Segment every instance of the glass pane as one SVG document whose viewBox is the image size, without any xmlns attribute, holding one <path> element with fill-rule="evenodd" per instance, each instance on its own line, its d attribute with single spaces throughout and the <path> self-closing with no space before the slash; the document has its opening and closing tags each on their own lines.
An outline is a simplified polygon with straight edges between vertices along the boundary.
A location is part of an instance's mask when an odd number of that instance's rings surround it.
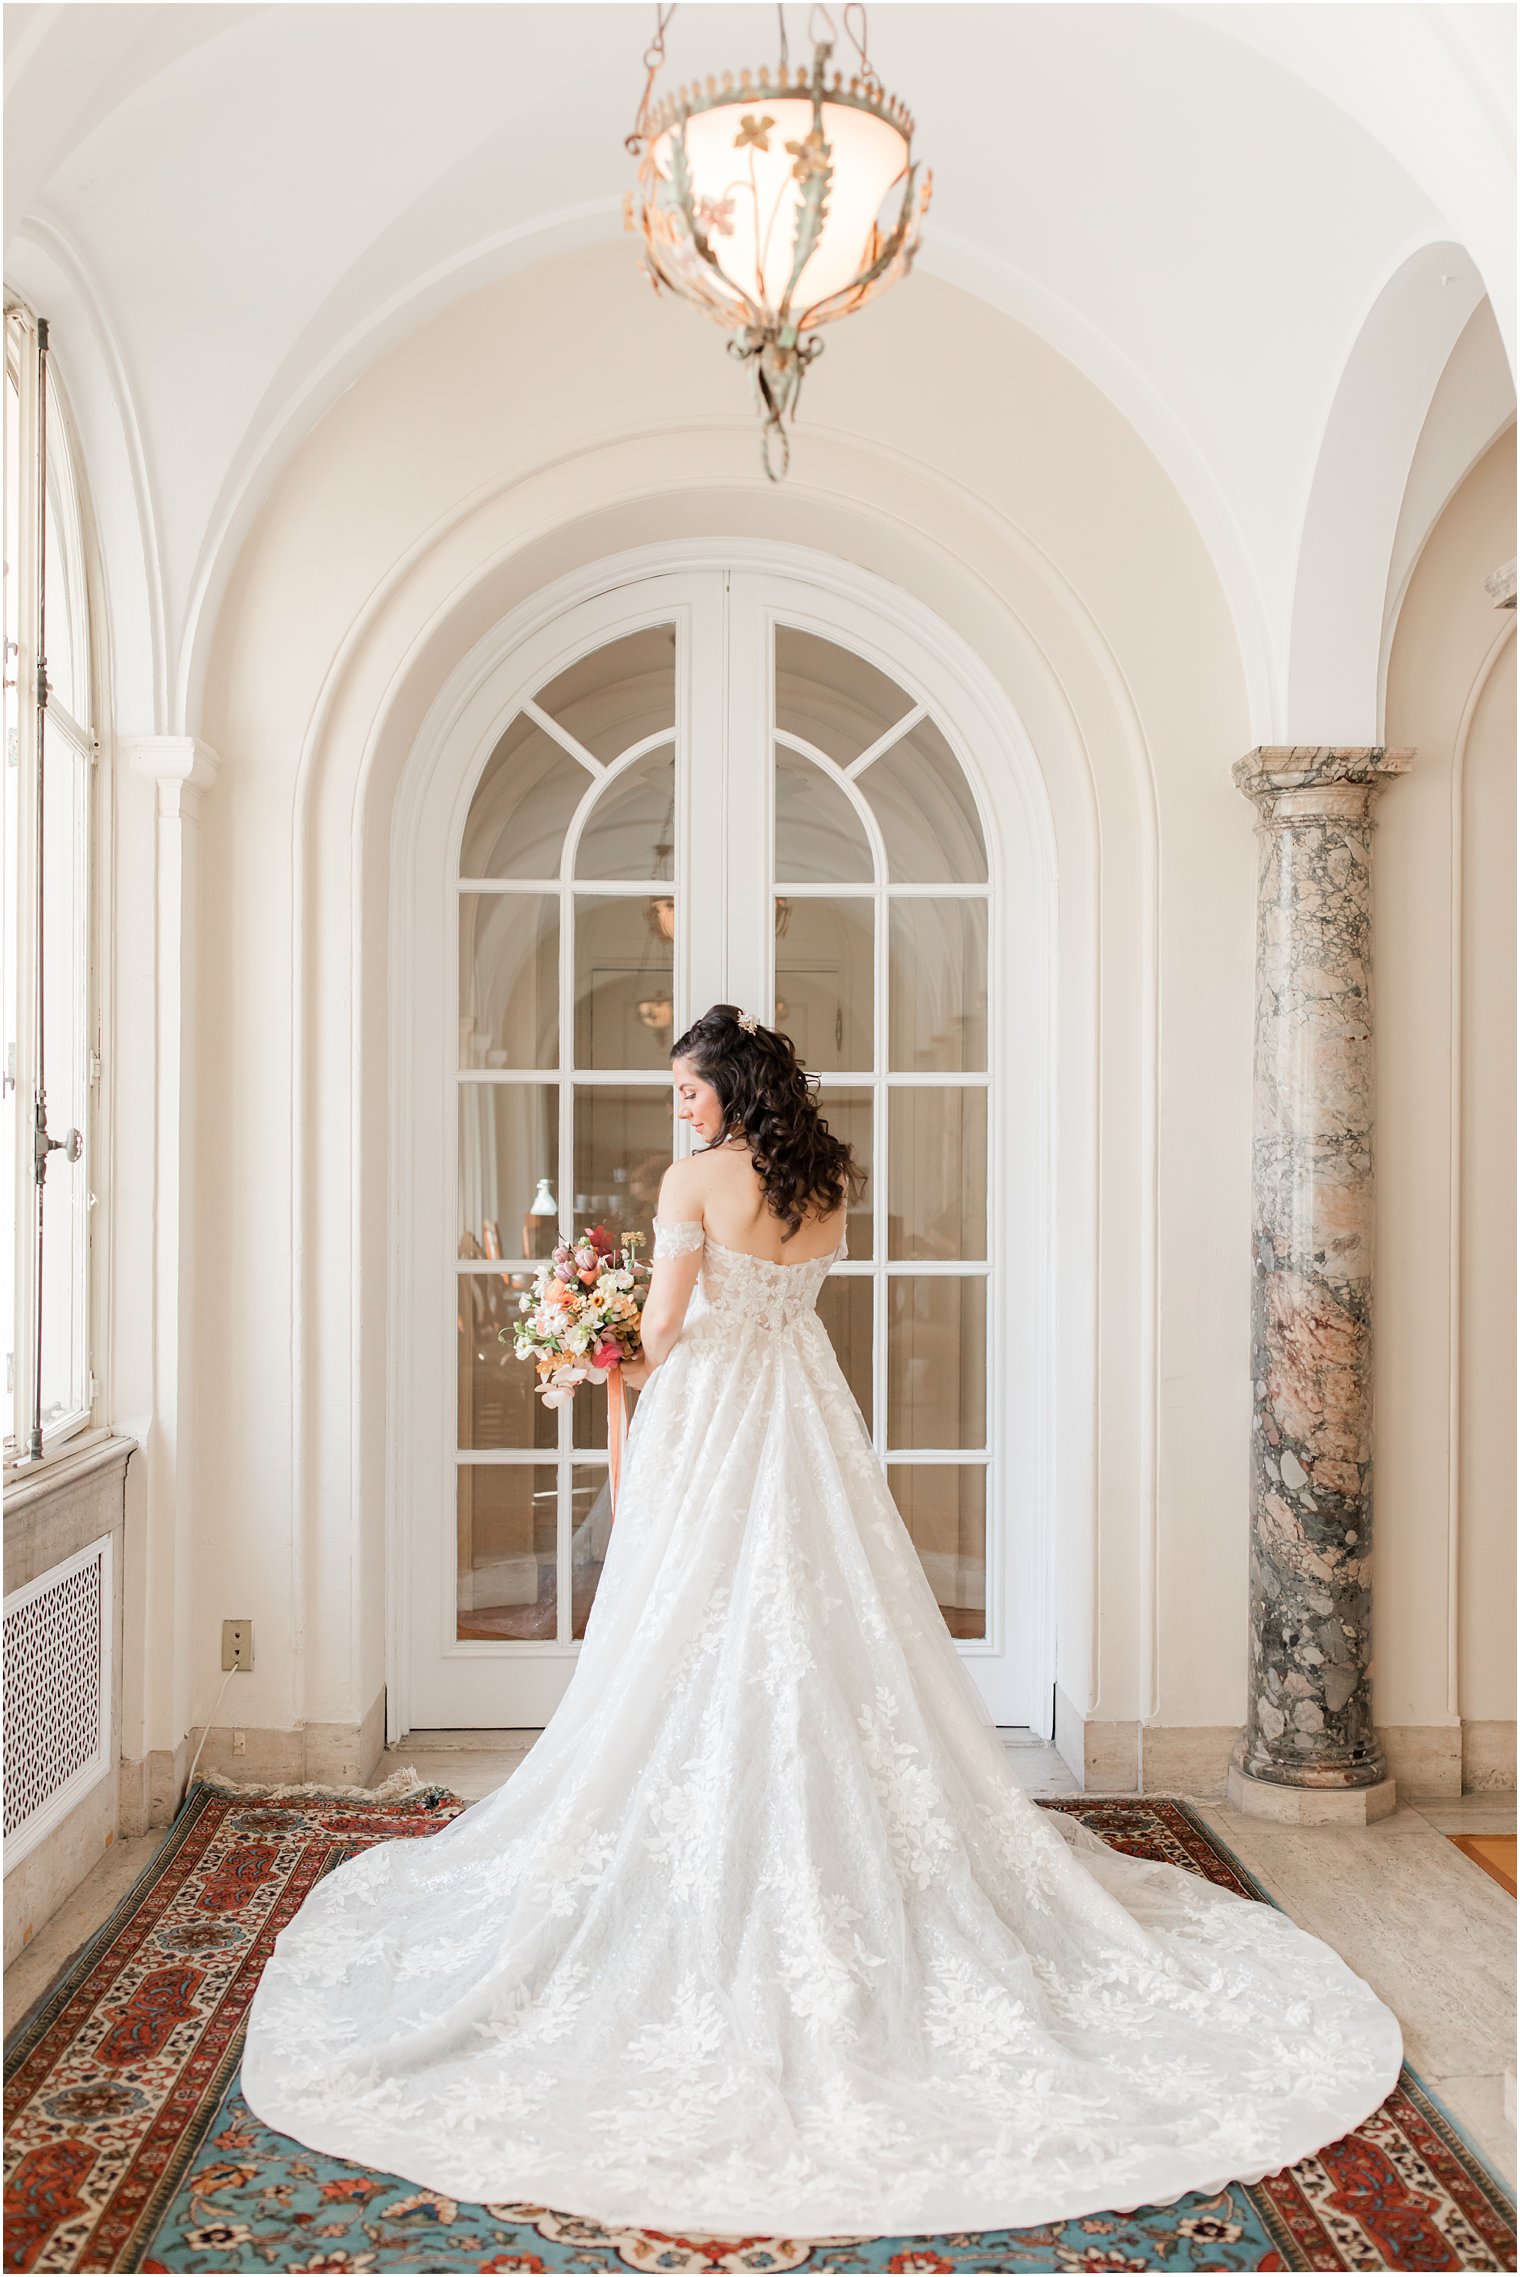
<svg viewBox="0 0 1520 2277">
<path fill-rule="evenodd" d="M 886 842 L 890 879 L 902 882 L 967 884 L 987 881 L 986 847 L 969 782 L 940 730 L 927 718 L 873 762 L 857 781 L 871 805 Z"/>
<path fill-rule="evenodd" d="M 845 791 L 815 764 L 781 747 L 776 754 L 775 877 L 784 883 L 874 882 L 874 862 L 864 826 Z"/>
<path fill-rule="evenodd" d="M 778 625 L 775 634 L 776 684 L 775 726 L 805 739 L 836 762 L 848 765 L 912 709 L 912 700 L 883 673 L 846 648 L 794 628 Z"/>
<path fill-rule="evenodd" d="M 606 1386 L 582 1385 L 571 1405 L 572 1441 L 575 1449 L 605 1451 L 608 1445 L 608 1390 Z M 627 1421 L 630 1428 L 637 1409 L 639 1393 L 626 1385 L 624 1393 Z"/>
<path fill-rule="evenodd" d="M 575 864 L 577 877 L 592 879 L 671 879 L 673 875 L 675 773 L 673 745 L 652 751 L 604 787 L 588 817 L 579 842 Z"/>
<path fill-rule="evenodd" d="M 869 1430 L 873 1415 L 872 1376 L 872 1282 L 868 1276 L 843 1276 L 835 1272 L 824 1283 L 818 1299 L 817 1311 L 828 1333 L 843 1372 Z"/>
<path fill-rule="evenodd" d="M 557 1089 L 548 1085 L 465 1082 L 458 1086 L 459 1134 L 458 1255 L 463 1258 L 544 1256 L 553 1249 L 561 1216 L 557 1202 L 559 1105 Z"/>
<path fill-rule="evenodd" d="M 952 1636 L 965 1640 L 986 1635 L 986 1467 L 943 1465 L 889 1465 L 888 1478 L 898 1509 L 912 1538 Z"/>
<path fill-rule="evenodd" d="M 19 1047 L 20 847 L 20 690 L 9 661 L 17 655 L 20 633 L 19 589 L 20 499 L 19 400 L 16 386 L 8 369 L 4 381 L 4 498 L 3 601 L 7 667 L 4 673 L 4 727 L 3 812 L 4 846 L 3 921 L 3 1042 L 7 1058 Z M 7 1304 L 4 1365 L 5 1438 L 30 1429 L 30 1415 L 17 1419 L 18 1357 L 15 1351 L 17 1265 L 16 1242 L 35 1239 L 31 1213 L 17 1208 L 18 1148 L 31 1133 L 23 1133 L 18 1084 L 4 1084 L 0 1123 L 4 1138 L 0 1158 L 0 1183 L 8 1199 L 0 1235 L 0 1286 L 14 1294 Z"/>
<path fill-rule="evenodd" d="M 644 629 L 603 646 L 577 661 L 538 692 L 534 701 L 596 758 L 608 764 L 632 745 L 663 728 L 673 730 L 675 722 L 675 627 L 668 624 Z"/>
<path fill-rule="evenodd" d="M 463 1068 L 552 1068 L 558 1064 L 559 908 L 557 897 L 520 893 L 460 894 L 459 1065 Z"/>
<path fill-rule="evenodd" d="M 460 875 L 465 878 L 551 878 L 559 875 L 565 833 L 580 800 L 592 786 L 593 775 L 526 714 L 514 720 L 490 756 L 468 811 L 460 857 Z"/>
<path fill-rule="evenodd" d="M 457 1537 L 457 1636 L 461 1639 L 554 1639 L 556 1632 L 557 1592 L 556 1580 L 557 1500 L 556 1471 L 554 1465 L 462 1465 L 458 1472 Z"/>
<path fill-rule="evenodd" d="M 606 1557 L 612 1522 L 609 1476 L 606 1467 L 576 1465 L 572 1470 L 572 1537 L 571 1560 L 572 1586 L 572 1636 L 578 1640 L 584 1637 L 587 1619 Z"/>
<path fill-rule="evenodd" d="M 867 897 L 836 900 L 779 898 L 777 905 L 776 997 L 787 1006 L 784 1027 L 805 1066 L 814 1071 L 869 1071 L 873 1063 L 873 902 Z"/>
<path fill-rule="evenodd" d="M 847 1217 L 847 1241 L 850 1258 L 861 1259 L 872 1256 L 873 1239 L 872 1160 L 872 1094 L 864 1088 L 838 1087 L 825 1083 L 819 1087 L 818 1102 L 822 1118 L 831 1132 L 848 1143 L 868 1178 L 858 1200 L 850 1205 Z M 785 1032 L 786 1023 L 778 1004 L 777 1027 Z"/>
<path fill-rule="evenodd" d="M 44 1073 L 49 1134 L 60 1139 L 88 1131 L 88 863 L 89 765 L 59 733 L 46 734 L 43 761 L 44 848 L 42 950 L 46 1016 Z M 50 1153 L 43 1191 L 41 1409 L 43 1430 L 88 1408 L 87 1327 L 89 1154 L 73 1162 L 62 1147 Z"/>
<path fill-rule="evenodd" d="M 458 1446 L 463 1450 L 529 1447 L 552 1449 L 557 1445 L 557 1417 L 535 1394 L 537 1375 L 533 1362 L 517 1357 L 510 1335 L 520 1317 L 518 1301 L 529 1275 L 459 1274 L 458 1280 Z M 502 1327 L 510 1331 L 507 1343 L 498 1339 Z"/>
<path fill-rule="evenodd" d="M 888 1446 L 923 1450 L 983 1447 L 986 1429 L 986 1283 L 982 1277 L 892 1277 L 888 1282 Z"/>
<path fill-rule="evenodd" d="M 577 895 L 575 903 L 575 991 L 574 1046 L 576 1067 L 587 1069 L 659 1068 L 668 1074 L 670 1045 L 673 1038 L 673 944 L 662 931 L 655 902 L 642 895 L 607 897 Z"/>
<path fill-rule="evenodd" d="M 987 1094 L 980 1088 L 916 1087 L 892 1089 L 889 1106 L 889 1255 L 894 1258 L 981 1259 L 986 1255 L 986 1154 Z"/>
<path fill-rule="evenodd" d="M 575 1093 L 573 1225 L 568 1220 L 566 1230 L 578 1233 L 591 1224 L 603 1223 L 614 1238 L 625 1231 L 640 1230 L 649 1244 L 661 1180 L 673 1157 L 673 1095 L 668 1083 L 661 1087 L 582 1086 Z"/>
<path fill-rule="evenodd" d="M 48 388 L 48 477 L 46 487 L 46 596 L 47 664 L 51 690 L 74 721 L 88 730 L 92 721 L 88 635 L 81 539 L 71 469 L 61 460 L 62 413 L 51 381 Z"/>
<path fill-rule="evenodd" d="M 891 916 L 889 1066 L 896 1070 L 984 1071 L 987 1066 L 987 906 L 984 900 L 893 899 Z"/>
</svg>

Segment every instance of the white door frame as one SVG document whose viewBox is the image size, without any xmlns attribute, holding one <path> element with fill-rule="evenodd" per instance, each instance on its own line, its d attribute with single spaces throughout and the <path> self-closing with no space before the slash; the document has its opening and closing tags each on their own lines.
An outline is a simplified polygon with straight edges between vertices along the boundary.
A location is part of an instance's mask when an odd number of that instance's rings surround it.
<svg viewBox="0 0 1520 2277">
<path fill-rule="evenodd" d="M 456 1088 L 450 1051 L 456 859 L 469 801 L 487 757 L 527 694 L 588 646 L 653 621 L 683 621 L 699 660 L 689 693 L 678 684 L 677 735 L 719 736 L 738 699 L 763 726 L 770 634 L 730 656 L 727 691 L 701 663 L 722 627 L 703 622 L 719 572 L 762 582 L 785 621 L 845 642 L 930 705 L 973 784 L 987 839 L 992 889 L 989 916 L 989 1449 L 999 1500 L 988 1507 L 988 1637 L 958 1646 L 998 1722 L 1043 1728 L 1054 1675 L 1053 1435 L 1054 1371 L 1055 866 L 1053 829 L 1034 751 L 1005 694 L 964 641 L 897 586 L 830 556 L 772 541 L 699 541 L 642 548 L 571 572 L 492 628 L 454 672 L 429 710 L 398 790 L 392 833 L 390 944 L 391 1065 L 387 1501 L 387 1738 L 394 1743 L 418 1723 L 484 1727 L 485 1663 L 543 1661 L 542 1701 L 527 1722 L 553 1712 L 575 1645 L 463 1642 L 453 1636 L 453 1537 L 439 1504 L 454 1507 L 453 1204 Z M 770 890 L 770 800 L 757 812 L 723 816 L 730 841 L 751 850 L 742 865 L 681 878 L 687 921 L 677 929 L 677 1020 L 717 997 L 768 1005 L 773 984 L 771 932 L 750 906 Z M 417 1658 L 430 1636 L 450 1675 L 415 1716 Z M 721 971 L 689 969 L 696 939 L 722 942 Z M 767 785 L 768 769 L 752 766 L 747 780 Z"/>
</svg>

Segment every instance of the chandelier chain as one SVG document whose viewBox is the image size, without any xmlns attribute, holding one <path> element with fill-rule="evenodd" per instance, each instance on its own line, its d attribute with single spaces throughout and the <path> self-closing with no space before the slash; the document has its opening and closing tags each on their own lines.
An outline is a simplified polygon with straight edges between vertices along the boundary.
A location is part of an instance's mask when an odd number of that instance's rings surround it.
<svg viewBox="0 0 1520 2277">
<path fill-rule="evenodd" d="M 655 32 L 641 59 L 646 69 L 646 79 L 633 130 L 625 139 L 625 148 L 631 156 L 639 156 L 647 138 L 649 115 L 655 81 L 665 60 L 665 36 L 676 10 L 678 0 L 668 0 L 668 4 L 662 5 L 657 0 Z"/>
<path fill-rule="evenodd" d="M 837 29 L 827 7 L 819 0 L 815 0 L 809 12 L 807 36 L 815 48 L 822 47 L 829 53 L 837 42 Z"/>
<path fill-rule="evenodd" d="M 863 0 L 847 0 L 843 13 L 844 29 L 859 58 L 861 77 L 868 86 L 879 89 L 881 83 L 869 56 L 867 10 Z M 858 33 L 851 18 L 858 19 L 859 28 Z"/>
<path fill-rule="evenodd" d="M 643 56 L 647 76 L 627 148 L 638 162 L 638 183 L 625 196 L 625 224 L 643 240 L 644 267 L 655 290 L 671 290 L 725 328 L 730 355 L 748 369 L 761 418 L 761 458 L 768 480 L 784 481 L 790 462 L 790 427 L 805 374 L 823 348 L 822 329 L 864 305 L 907 273 L 915 259 L 931 178 L 912 156 L 913 120 L 905 105 L 885 92 L 871 56 L 864 0 L 811 0 L 806 30 L 813 49 L 811 73 L 792 71 L 785 0 L 776 5 L 780 58 L 768 68 L 708 75 L 661 95 L 656 89 L 676 0 L 656 0 L 654 35 Z M 843 73 L 831 63 L 842 39 L 850 61 Z M 869 135 L 858 124 L 862 113 L 878 122 Z"/>
</svg>

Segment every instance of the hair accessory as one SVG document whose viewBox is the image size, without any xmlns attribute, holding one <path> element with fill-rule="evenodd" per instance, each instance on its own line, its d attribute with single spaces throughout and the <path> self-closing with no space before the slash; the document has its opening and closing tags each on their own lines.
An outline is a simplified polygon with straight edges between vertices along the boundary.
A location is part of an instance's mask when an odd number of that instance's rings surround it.
<svg viewBox="0 0 1520 2277">
<path fill-rule="evenodd" d="M 748 1033 L 753 1035 L 756 1031 L 757 1022 L 754 1016 L 748 1012 L 740 1011 L 736 1016 L 738 1025 Z"/>
</svg>

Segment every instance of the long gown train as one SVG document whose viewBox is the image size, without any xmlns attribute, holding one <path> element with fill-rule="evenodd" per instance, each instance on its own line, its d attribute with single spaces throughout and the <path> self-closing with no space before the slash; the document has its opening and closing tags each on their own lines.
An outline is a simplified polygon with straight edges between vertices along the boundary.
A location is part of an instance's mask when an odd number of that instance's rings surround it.
<svg viewBox="0 0 1520 2277">
<path fill-rule="evenodd" d="M 603 2221 L 718 2233 L 916 2232 L 1032 2225 L 1254 2181 L 1342 2136 L 1376 2109 L 1397 2082 L 1402 2040 L 1395 2016 L 1331 1949 L 1269 1906 L 1244 1900 L 1174 1866 L 1132 1859 L 1026 1797 L 964 1671 L 814 1305 L 833 1258 L 772 1265 L 678 1225 L 657 1227 L 657 1255 L 703 1245 L 701 1277 L 680 1341 L 643 1393 L 629 1438 L 616 1525 L 577 1668 L 558 1712 L 512 1779 L 434 1836 L 376 1845 L 326 1876 L 279 1937 L 251 2009 L 241 2084 L 255 2115 L 307 2145 L 472 2201 L 532 2201 Z"/>
</svg>

